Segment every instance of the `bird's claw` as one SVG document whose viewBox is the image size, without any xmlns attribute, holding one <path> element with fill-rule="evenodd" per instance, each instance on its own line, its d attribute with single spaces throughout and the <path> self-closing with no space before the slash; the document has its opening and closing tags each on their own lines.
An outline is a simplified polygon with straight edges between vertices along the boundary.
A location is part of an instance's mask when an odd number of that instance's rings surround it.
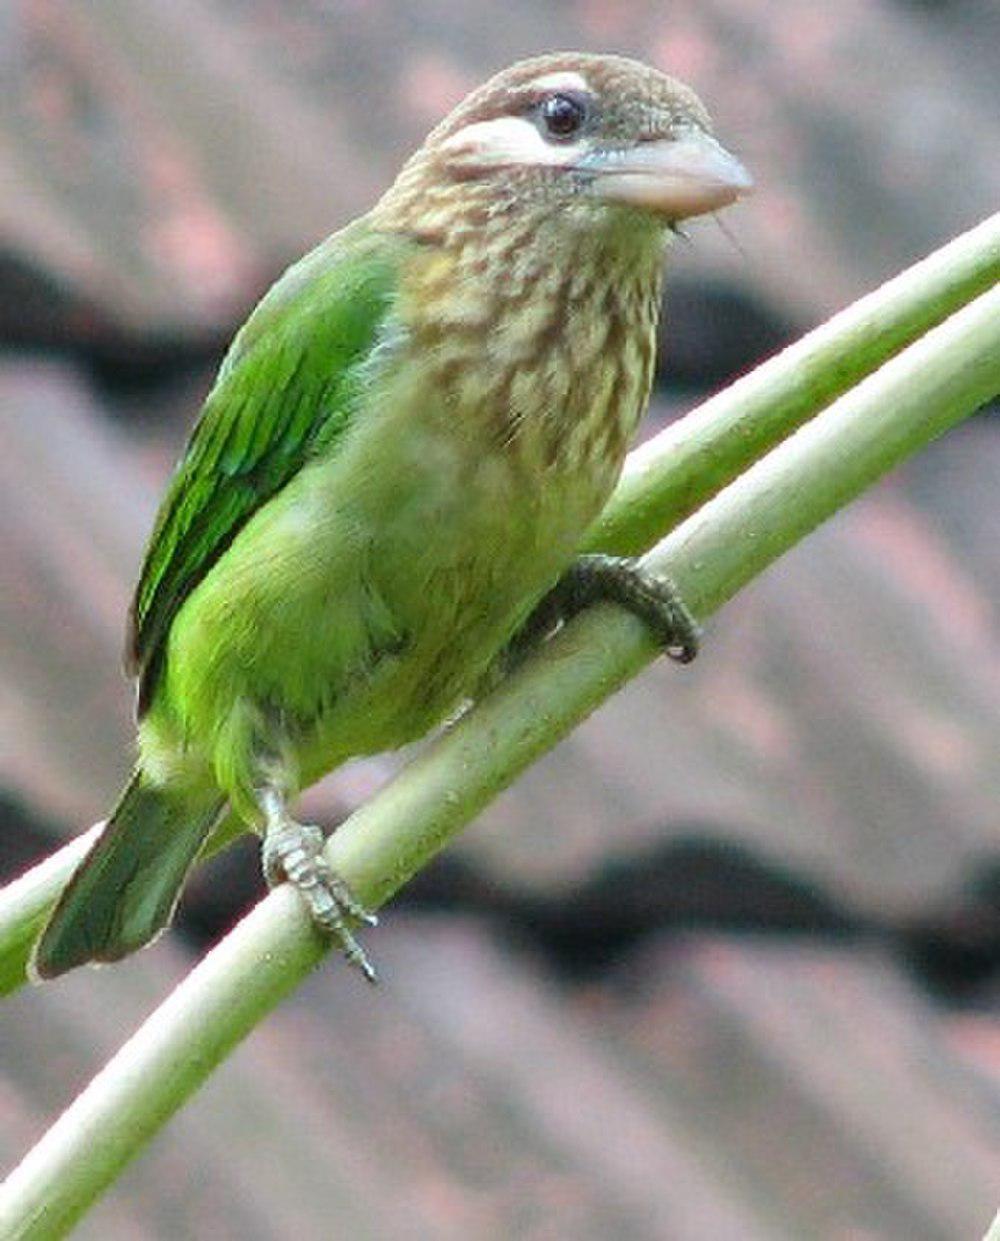
<svg viewBox="0 0 1000 1241">
<path fill-rule="evenodd" d="M 265 878 L 271 888 L 286 880 L 295 888 L 305 903 L 315 925 L 324 933 L 339 943 L 346 959 L 360 969 L 369 982 L 377 982 L 377 973 L 350 927 L 351 920 L 374 927 L 379 920 L 357 900 L 347 883 L 327 862 L 323 852 L 325 840 L 322 830 L 314 825 L 297 823 L 287 817 L 269 824 L 264 838 L 262 861 Z"/>
<path fill-rule="evenodd" d="M 624 557 L 601 557 L 608 563 L 601 567 L 600 574 L 605 578 L 600 587 L 604 598 L 611 599 L 630 610 L 647 624 L 669 658 L 683 664 L 693 661 L 699 650 L 701 629 L 670 577 L 653 573 L 638 560 Z"/>
<path fill-rule="evenodd" d="M 603 554 L 586 554 L 578 557 L 528 620 L 525 633 L 543 633 L 595 603 L 608 601 L 617 603 L 639 617 L 651 630 L 669 657 L 680 663 L 690 663 L 697 655 L 700 637 L 700 627 L 674 584 L 668 577 L 655 574 L 637 559 Z"/>
</svg>

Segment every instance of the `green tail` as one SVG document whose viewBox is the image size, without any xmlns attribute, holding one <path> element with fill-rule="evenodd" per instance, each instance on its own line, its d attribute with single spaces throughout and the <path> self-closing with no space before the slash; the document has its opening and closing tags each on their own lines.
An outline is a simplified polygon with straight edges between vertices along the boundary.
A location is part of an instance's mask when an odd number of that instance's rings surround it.
<svg viewBox="0 0 1000 1241">
<path fill-rule="evenodd" d="M 216 795 L 193 805 L 191 799 L 151 785 L 138 772 L 126 787 L 102 834 L 69 882 L 35 948 L 28 972 L 37 979 L 52 978 L 88 961 L 103 962 L 118 960 L 151 941 L 170 922 L 183 882 L 219 814 L 223 800 Z"/>
</svg>

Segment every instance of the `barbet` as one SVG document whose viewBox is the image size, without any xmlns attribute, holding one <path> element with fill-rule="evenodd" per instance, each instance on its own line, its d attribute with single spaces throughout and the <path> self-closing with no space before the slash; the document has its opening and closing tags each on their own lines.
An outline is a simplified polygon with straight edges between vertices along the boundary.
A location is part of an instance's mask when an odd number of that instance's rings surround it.
<svg viewBox="0 0 1000 1241">
<path fill-rule="evenodd" d="M 663 254 L 677 221 L 725 206 L 750 188 L 746 171 L 711 136 L 708 115 L 690 88 L 623 57 L 550 54 L 517 64 L 472 93 L 429 136 L 376 206 L 291 267 L 260 302 L 228 352 L 158 513 L 129 618 L 128 667 L 138 678 L 139 756 L 136 770 L 98 840 L 67 887 L 34 952 L 34 975 L 52 977 L 84 962 L 115 960 L 148 942 L 168 923 L 187 872 L 226 811 L 262 834 L 267 881 L 294 883 L 318 924 L 338 937 L 349 958 L 371 971 L 347 924 L 366 916 L 323 857 L 321 832 L 291 819 L 287 804 L 300 790 L 350 757 L 395 748 L 424 734 L 475 692 L 506 649 L 595 598 L 613 598 L 643 615 L 678 658 L 694 654 L 695 626 L 668 584 L 649 580 L 629 561 L 573 555 L 613 488 L 652 385 Z"/>
</svg>

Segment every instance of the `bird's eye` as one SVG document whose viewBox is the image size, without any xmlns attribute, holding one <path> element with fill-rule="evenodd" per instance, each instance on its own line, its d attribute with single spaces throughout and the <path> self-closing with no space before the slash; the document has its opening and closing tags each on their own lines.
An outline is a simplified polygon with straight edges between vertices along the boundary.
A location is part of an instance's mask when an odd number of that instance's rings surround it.
<svg viewBox="0 0 1000 1241">
<path fill-rule="evenodd" d="M 540 115 L 548 136 L 561 140 L 567 139 L 579 132 L 587 118 L 587 110 L 585 102 L 572 94 L 558 93 L 549 96 L 541 103 Z"/>
</svg>

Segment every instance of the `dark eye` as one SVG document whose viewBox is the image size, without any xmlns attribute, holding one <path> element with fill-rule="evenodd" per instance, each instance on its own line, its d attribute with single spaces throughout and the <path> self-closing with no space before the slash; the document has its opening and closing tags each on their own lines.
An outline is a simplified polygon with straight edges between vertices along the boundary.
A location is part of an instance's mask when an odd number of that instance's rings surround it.
<svg viewBox="0 0 1000 1241">
<path fill-rule="evenodd" d="M 541 103 L 540 113 L 542 121 L 547 132 L 551 137 L 559 139 L 568 139 L 580 131 L 587 117 L 587 108 L 582 100 L 572 95 L 560 93 L 549 96 Z"/>
</svg>

